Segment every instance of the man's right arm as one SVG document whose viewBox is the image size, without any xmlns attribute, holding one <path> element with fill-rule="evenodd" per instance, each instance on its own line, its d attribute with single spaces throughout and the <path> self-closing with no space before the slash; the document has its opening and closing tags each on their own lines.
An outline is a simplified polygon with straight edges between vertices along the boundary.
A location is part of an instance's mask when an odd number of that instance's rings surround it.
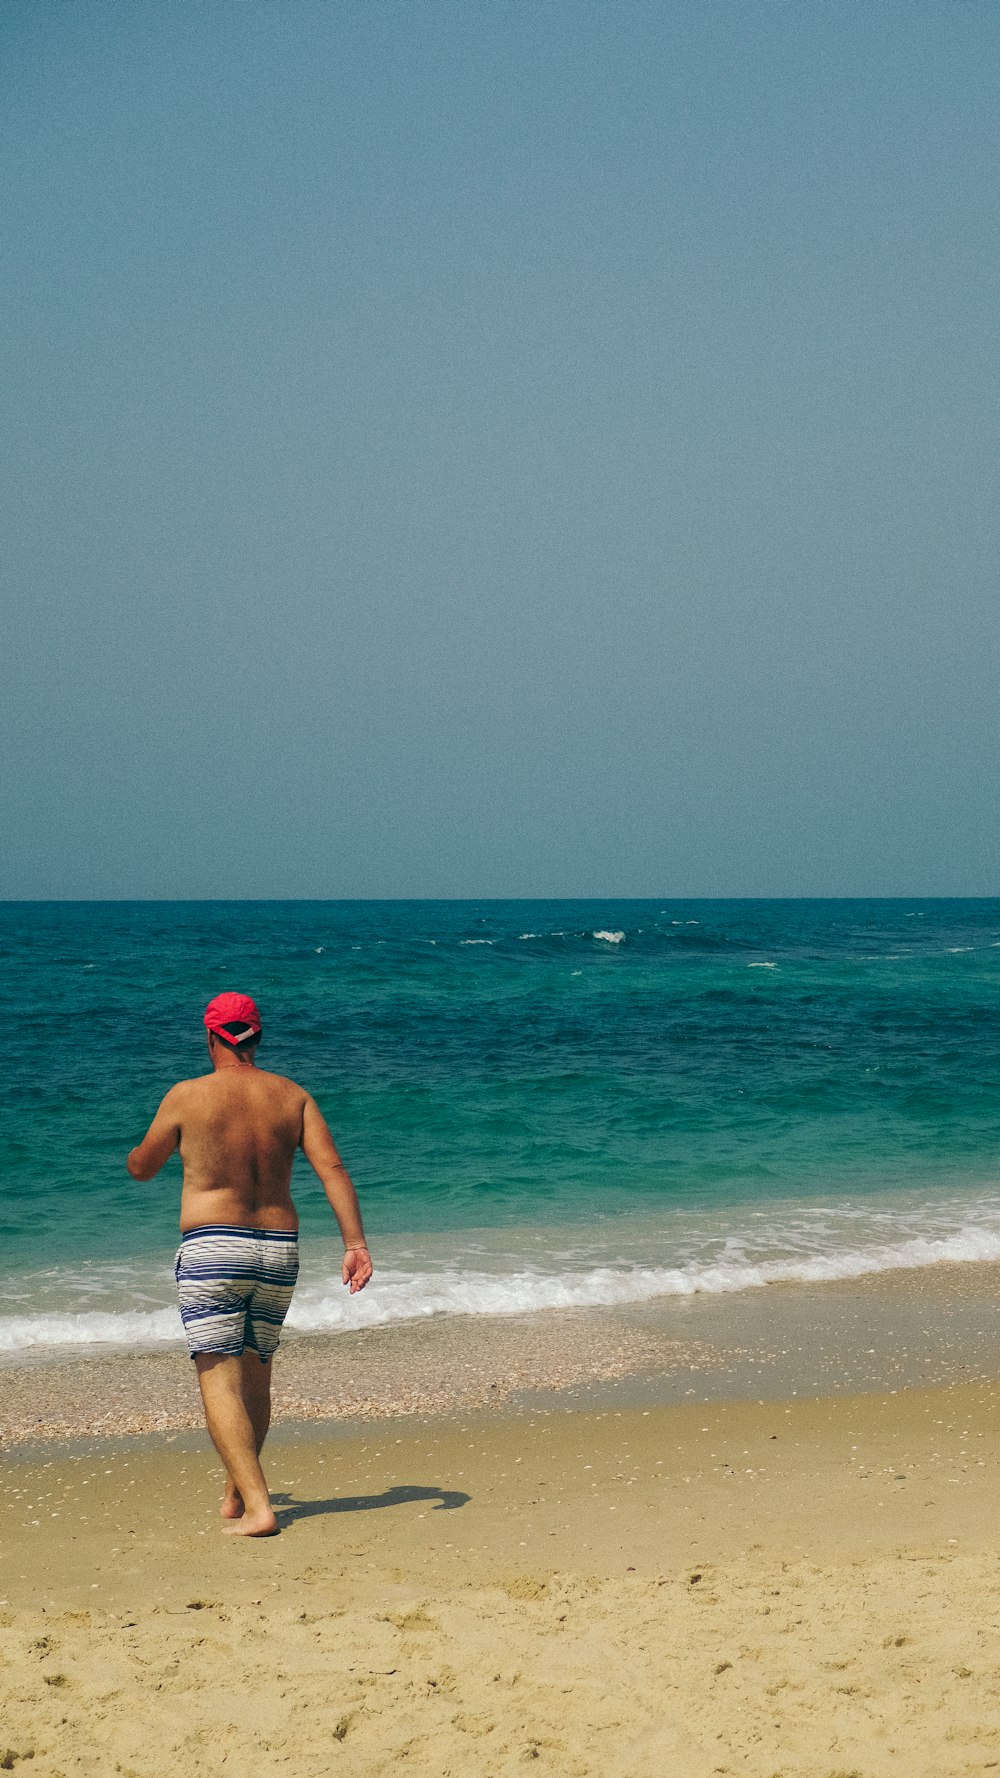
<svg viewBox="0 0 1000 1778">
<path fill-rule="evenodd" d="M 354 1186 L 334 1143 L 332 1135 L 315 1101 L 307 1094 L 304 1106 L 301 1143 L 304 1154 L 319 1178 L 339 1224 L 345 1247 L 342 1275 L 344 1283 L 350 1285 L 351 1295 L 363 1289 L 372 1274 L 372 1264 L 365 1240 L 360 1209 Z"/>
<path fill-rule="evenodd" d="M 131 1150 L 126 1161 L 127 1169 L 133 1178 L 140 1181 L 149 1181 L 159 1171 L 178 1146 L 180 1138 L 179 1103 L 179 1091 L 175 1086 L 164 1097 L 145 1136 L 140 1143 Z"/>
</svg>

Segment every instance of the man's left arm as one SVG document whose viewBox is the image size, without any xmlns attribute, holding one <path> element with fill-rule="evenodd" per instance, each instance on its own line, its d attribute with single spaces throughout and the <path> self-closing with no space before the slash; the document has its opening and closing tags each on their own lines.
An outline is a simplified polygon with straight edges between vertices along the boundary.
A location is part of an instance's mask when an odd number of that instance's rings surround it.
<svg viewBox="0 0 1000 1778">
<path fill-rule="evenodd" d="M 126 1161 L 127 1170 L 134 1179 L 144 1182 L 152 1179 L 178 1147 L 180 1136 L 178 1089 L 173 1087 L 163 1099 L 145 1136 L 140 1143 L 131 1150 Z"/>
</svg>

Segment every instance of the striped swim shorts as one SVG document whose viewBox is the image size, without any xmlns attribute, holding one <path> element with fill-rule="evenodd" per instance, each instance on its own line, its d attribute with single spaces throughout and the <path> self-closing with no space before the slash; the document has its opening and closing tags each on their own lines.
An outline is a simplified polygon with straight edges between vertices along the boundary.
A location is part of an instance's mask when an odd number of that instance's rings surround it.
<svg viewBox="0 0 1000 1778">
<path fill-rule="evenodd" d="M 185 1232 L 177 1253 L 175 1267 L 181 1316 L 192 1358 L 205 1353 L 240 1357 L 245 1349 L 256 1350 L 262 1363 L 269 1361 L 277 1347 L 298 1274 L 298 1236 L 293 1232 L 264 1230 L 231 1225 L 208 1225 Z"/>
</svg>

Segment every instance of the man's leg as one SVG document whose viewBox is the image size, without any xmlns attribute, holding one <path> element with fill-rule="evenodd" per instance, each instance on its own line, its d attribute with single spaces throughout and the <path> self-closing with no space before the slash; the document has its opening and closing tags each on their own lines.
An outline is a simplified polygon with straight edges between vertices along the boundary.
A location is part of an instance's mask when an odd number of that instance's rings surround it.
<svg viewBox="0 0 1000 1778">
<path fill-rule="evenodd" d="M 241 1391 L 254 1433 L 256 1451 L 259 1456 L 269 1428 L 271 1413 L 271 1389 L 272 1359 L 262 1363 L 256 1350 L 246 1347 L 241 1360 Z M 223 1518 L 232 1519 L 243 1517 L 244 1502 L 231 1474 L 227 1474 L 227 1484 L 220 1511 Z"/>
<path fill-rule="evenodd" d="M 271 1391 L 272 1359 L 262 1362 L 256 1350 L 246 1349 L 242 1358 L 242 1392 L 254 1430 L 257 1454 L 261 1451 L 269 1428 L 271 1416 Z"/>
<path fill-rule="evenodd" d="M 270 1502 L 266 1481 L 258 1459 L 257 1433 L 243 1391 L 243 1359 L 234 1356 L 211 1354 L 197 1354 L 196 1365 L 208 1429 L 234 1490 L 243 1502 L 245 1510 L 242 1516 L 226 1525 L 225 1530 L 233 1534 L 254 1536 L 269 1535 L 277 1530 L 277 1524 Z"/>
</svg>

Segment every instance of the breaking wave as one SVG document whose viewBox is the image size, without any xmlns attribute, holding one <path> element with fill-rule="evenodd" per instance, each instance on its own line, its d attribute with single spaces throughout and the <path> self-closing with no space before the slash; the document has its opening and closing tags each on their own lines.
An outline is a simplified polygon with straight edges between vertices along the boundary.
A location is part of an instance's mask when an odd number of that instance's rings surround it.
<svg viewBox="0 0 1000 1778">
<path fill-rule="evenodd" d="M 440 1316 L 506 1316 L 557 1310 L 623 1306 L 699 1294 L 731 1294 L 787 1282 L 819 1284 L 939 1264 L 1000 1260 L 1000 1228 L 966 1226 L 940 1236 L 916 1235 L 905 1239 L 822 1251 L 786 1253 L 773 1258 L 750 1257 L 730 1241 L 716 1257 L 674 1265 L 612 1264 L 551 1270 L 539 1265 L 508 1272 L 456 1267 L 435 1272 L 388 1269 L 380 1272 L 364 1295 L 351 1298 L 335 1273 L 300 1287 L 289 1314 L 287 1327 L 300 1333 L 338 1333 Z M 182 1344 L 176 1308 L 165 1307 L 43 1312 L 0 1317 L 0 1356 L 68 1348 L 80 1353 L 100 1347 L 168 1347 Z"/>
</svg>

